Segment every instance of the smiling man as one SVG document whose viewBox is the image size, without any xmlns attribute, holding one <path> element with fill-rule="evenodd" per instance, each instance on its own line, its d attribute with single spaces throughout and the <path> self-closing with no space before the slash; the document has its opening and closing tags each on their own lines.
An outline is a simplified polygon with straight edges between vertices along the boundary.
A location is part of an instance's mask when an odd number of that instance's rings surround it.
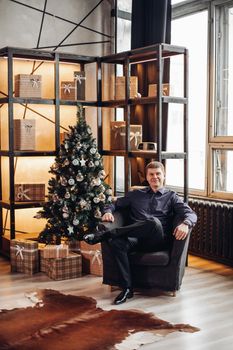
<svg viewBox="0 0 233 350">
<path fill-rule="evenodd" d="M 114 299 L 114 304 L 120 304 L 133 297 L 133 292 L 128 253 L 132 251 L 141 251 L 146 252 L 159 250 L 168 248 L 173 234 L 177 240 L 184 240 L 189 233 L 189 229 L 193 227 L 197 220 L 197 216 L 187 204 L 174 192 L 164 187 L 165 179 L 165 171 L 162 163 L 155 161 L 148 164 L 145 169 L 147 182 L 149 186 L 143 189 L 128 192 L 125 196 L 117 199 L 115 203 L 106 206 L 102 221 L 109 222 L 114 222 L 114 211 L 120 209 L 128 208 L 130 213 L 130 225 L 112 229 L 110 225 L 108 229 L 84 236 L 84 240 L 90 244 L 95 244 L 104 240 L 108 239 L 112 252 L 115 257 L 121 276 L 122 284 L 121 282 L 122 292 Z M 174 216 L 179 218 L 178 224 L 172 231 Z"/>
</svg>

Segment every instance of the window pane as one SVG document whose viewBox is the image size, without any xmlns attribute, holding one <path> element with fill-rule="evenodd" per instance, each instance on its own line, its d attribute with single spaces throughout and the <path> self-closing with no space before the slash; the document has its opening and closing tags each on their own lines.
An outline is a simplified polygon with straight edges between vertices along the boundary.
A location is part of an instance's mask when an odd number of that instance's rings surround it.
<svg viewBox="0 0 233 350">
<path fill-rule="evenodd" d="M 200 190 L 204 190 L 205 186 L 205 172 L 206 154 L 205 150 L 206 134 L 206 123 L 207 115 L 206 111 L 207 99 L 207 33 L 208 17 L 207 10 L 196 14 L 191 15 L 172 21 L 172 44 L 184 46 L 189 49 L 189 139 L 189 187 Z M 169 106 L 168 139 L 168 150 L 177 149 L 177 130 L 182 130 L 182 126 L 183 120 L 176 117 L 177 110 Z M 167 185 L 179 186 L 178 177 L 173 175 L 176 168 L 168 166 L 167 179 Z M 173 81 L 179 81 L 179 70 L 176 64 L 171 64 L 170 80 L 173 85 Z M 199 28 L 194 31 L 193 28 Z"/>
<path fill-rule="evenodd" d="M 222 150 L 217 149 L 219 150 L 214 150 L 214 191 L 227 192 L 233 192 L 233 166 L 232 168 L 233 160 L 233 150 Z"/>
<path fill-rule="evenodd" d="M 216 13 L 218 26 L 216 28 L 216 79 L 217 86 L 216 84 L 215 121 L 215 136 L 233 136 L 233 99 L 230 97 L 233 90 L 233 7 L 229 8 L 223 6 L 218 8 Z"/>
</svg>

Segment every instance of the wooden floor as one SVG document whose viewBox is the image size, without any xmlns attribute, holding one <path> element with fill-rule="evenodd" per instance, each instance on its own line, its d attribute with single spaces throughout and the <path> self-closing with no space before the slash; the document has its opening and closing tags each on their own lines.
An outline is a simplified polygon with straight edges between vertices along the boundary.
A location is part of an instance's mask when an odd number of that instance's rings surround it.
<svg viewBox="0 0 233 350">
<path fill-rule="evenodd" d="M 156 343 L 149 345 L 144 345 L 139 349 L 146 350 L 200 350 L 233 350 L 233 268 L 218 264 L 194 257 L 189 257 L 189 267 L 187 267 L 181 290 L 177 294 L 175 298 L 162 293 L 154 292 L 137 292 L 134 298 L 121 305 L 116 307 L 111 304 L 112 299 L 116 296 L 119 291 L 110 292 L 108 286 L 102 285 L 101 277 L 90 276 L 90 275 L 75 279 L 63 281 L 52 281 L 42 272 L 31 277 L 17 273 L 11 274 L 9 262 L 1 257 L 0 260 L 0 309 L 8 309 L 32 305 L 24 293 L 37 289 L 51 288 L 67 294 L 92 296 L 97 300 L 99 306 L 107 310 L 114 308 L 121 309 L 129 309 L 136 308 L 148 312 L 152 312 L 159 317 L 165 320 L 175 323 L 188 323 L 201 329 L 196 333 L 174 333 L 165 337 L 161 337 Z"/>
</svg>

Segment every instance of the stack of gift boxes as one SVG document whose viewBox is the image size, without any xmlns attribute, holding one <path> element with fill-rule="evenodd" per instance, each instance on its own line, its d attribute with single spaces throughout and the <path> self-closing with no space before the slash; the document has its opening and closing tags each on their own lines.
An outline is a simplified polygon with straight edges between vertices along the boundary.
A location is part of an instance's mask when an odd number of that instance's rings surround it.
<svg viewBox="0 0 233 350">
<path fill-rule="evenodd" d="M 21 272 L 30 275 L 41 271 L 47 274 L 52 280 L 63 280 L 81 277 L 82 273 L 91 274 L 99 276 L 102 276 L 102 264 L 101 245 L 90 246 L 84 242 L 72 241 L 57 245 L 51 245 L 39 244 L 38 242 L 24 239 L 15 239 L 11 241 L 10 249 L 11 267 L 11 272 Z"/>
</svg>

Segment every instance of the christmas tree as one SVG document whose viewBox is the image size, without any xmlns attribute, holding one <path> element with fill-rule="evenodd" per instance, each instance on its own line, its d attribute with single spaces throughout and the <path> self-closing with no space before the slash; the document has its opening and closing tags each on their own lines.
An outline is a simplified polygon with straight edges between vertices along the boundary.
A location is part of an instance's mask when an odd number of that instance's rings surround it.
<svg viewBox="0 0 233 350">
<path fill-rule="evenodd" d="M 103 166 L 102 158 L 97 148 L 97 144 L 90 128 L 87 124 L 84 116 L 82 107 L 78 104 L 77 119 L 77 123 L 74 127 L 69 126 L 70 131 L 67 134 L 53 165 L 51 166 L 50 171 L 53 175 L 48 184 L 48 201 L 44 204 L 43 209 L 38 212 L 36 218 L 46 218 L 47 222 L 46 226 L 39 236 L 39 241 L 47 243 L 59 243 L 62 236 L 71 239 L 82 239 L 83 234 L 98 229 L 98 225 L 101 220 L 102 213 L 104 205 L 112 201 L 112 190 L 104 181 L 106 175 Z"/>
</svg>

